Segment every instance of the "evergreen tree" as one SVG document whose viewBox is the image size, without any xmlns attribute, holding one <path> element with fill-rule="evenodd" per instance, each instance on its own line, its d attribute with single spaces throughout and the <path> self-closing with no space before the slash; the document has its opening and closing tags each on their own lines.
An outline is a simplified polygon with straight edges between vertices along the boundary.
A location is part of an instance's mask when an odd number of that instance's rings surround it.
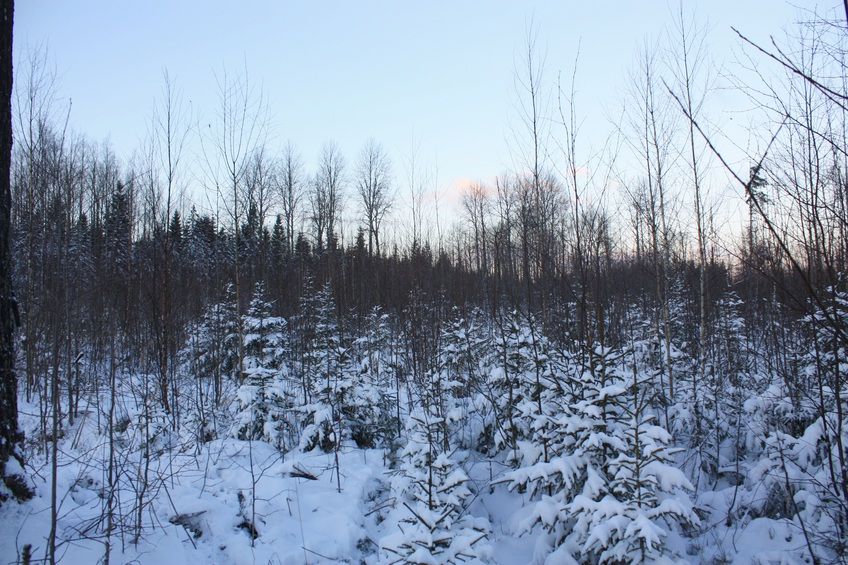
<svg viewBox="0 0 848 565">
<path fill-rule="evenodd" d="M 482 399 L 477 395 L 484 390 L 483 365 L 487 358 L 487 349 L 490 343 L 486 336 L 482 334 L 478 326 L 460 316 L 455 308 L 453 319 L 442 327 L 435 368 L 436 376 L 448 398 L 446 409 L 446 415 L 450 425 L 457 429 L 452 436 L 460 447 L 489 449 L 491 443 L 485 431 L 487 420 L 491 426 L 491 420 L 483 402 L 475 402 Z"/>
<path fill-rule="evenodd" d="M 398 435 L 398 392 L 394 365 L 389 361 L 389 343 L 388 316 L 378 307 L 373 307 L 365 320 L 364 335 L 356 340 L 357 355 L 360 365 L 356 368 L 358 374 L 351 398 L 343 409 L 346 417 L 351 421 L 351 437 L 359 447 L 374 447 L 378 445 L 391 445 Z"/>
<path fill-rule="evenodd" d="M 525 373 L 525 359 L 521 352 L 522 330 L 517 319 L 517 313 L 514 312 L 504 320 L 499 333 L 495 338 L 496 342 L 497 361 L 491 369 L 487 379 L 487 390 L 493 406 L 493 443 L 496 451 L 508 450 L 507 459 L 514 465 L 518 465 L 520 459 L 519 442 L 525 440 L 529 435 L 529 426 L 527 421 L 521 417 L 519 407 L 531 396 Z"/>
<path fill-rule="evenodd" d="M 198 380 L 210 382 L 212 389 L 212 406 L 219 407 L 224 399 L 225 387 L 238 384 L 237 366 L 239 325 L 241 321 L 236 318 L 235 293 L 232 285 L 228 285 L 225 291 L 225 297 L 223 301 L 208 307 L 201 320 L 194 335 L 190 338 L 187 348 L 191 353 L 194 375 Z"/>
<path fill-rule="evenodd" d="M 623 393 L 612 396 L 619 406 L 608 429 L 614 439 L 611 443 L 619 449 L 609 454 L 606 469 L 607 487 L 600 486 L 595 497 L 577 496 L 567 508 L 577 519 L 567 543 L 579 546 L 578 556 L 596 555 L 598 562 L 657 563 L 674 561 L 675 551 L 682 544 L 669 542 L 669 535 L 679 535 L 679 528 L 699 525 L 699 520 L 685 490 L 695 490 L 681 471 L 675 467 L 670 447 L 671 435 L 663 428 L 654 423 L 656 418 L 651 409 L 655 392 L 650 383 L 654 381 L 654 374 L 643 374 L 644 366 L 639 351 L 633 348 L 624 355 L 621 379 L 613 378 L 613 387 L 620 386 L 626 388 Z M 626 370 L 631 371 L 631 379 L 627 380 Z"/>
<path fill-rule="evenodd" d="M 548 436 L 552 449 L 550 461 L 538 458 L 506 476 L 510 489 L 523 488 L 540 497 L 532 506 L 532 513 L 519 526 L 524 533 L 538 525 L 548 532 L 548 541 L 553 552 L 548 558 L 557 562 L 579 563 L 656 562 L 666 558 L 667 548 L 663 540 L 672 533 L 677 534 L 678 524 L 689 525 L 698 523 L 691 502 L 682 490 L 693 488 L 681 471 L 673 467 L 669 445 L 671 438 L 667 431 L 653 423 L 654 372 L 644 373 L 646 361 L 633 350 L 627 353 L 597 346 L 592 351 L 590 367 L 580 375 L 579 394 L 568 404 L 549 404 L 560 407 L 548 418 L 561 433 Z M 628 368 L 632 378 L 627 381 Z"/>
<path fill-rule="evenodd" d="M 287 371 L 284 363 L 285 345 L 285 319 L 270 316 L 271 304 L 264 299 L 264 285 L 260 282 L 255 285 L 254 295 L 243 321 L 244 335 L 244 379 L 238 391 L 239 409 L 234 422 L 234 432 L 238 438 L 248 440 L 264 440 L 284 450 L 287 433 L 285 427 L 286 415 L 293 407 L 293 399 L 282 376 Z"/>
<path fill-rule="evenodd" d="M 846 393 L 845 370 L 848 351 L 845 346 L 845 330 L 848 326 L 848 293 L 835 286 L 828 289 L 825 309 L 817 308 L 801 322 L 807 338 L 799 344 L 793 356 L 799 361 L 798 374 L 792 381 L 770 378 L 769 386 L 745 402 L 749 432 L 746 447 L 748 458 L 745 500 L 756 514 L 777 519 L 787 518 L 805 542 L 807 550 L 815 562 L 845 560 L 848 541 L 848 465 L 845 446 L 848 442 L 848 420 L 844 407 Z"/>
<path fill-rule="evenodd" d="M 271 234 L 270 247 L 272 258 L 272 265 L 274 265 L 281 260 L 286 254 L 286 238 L 285 227 L 282 219 L 282 215 L 278 214 L 275 221 Z"/>
<path fill-rule="evenodd" d="M 309 374 L 309 398 L 302 409 L 305 415 L 306 427 L 301 437 L 301 447 L 308 450 L 319 447 L 326 451 L 334 451 L 340 448 L 343 440 L 343 423 L 341 410 L 350 385 L 346 375 L 348 356 L 348 352 L 342 343 L 342 338 L 336 319 L 336 309 L 329 281 L 312 297 L 313 333 L 304 356 L 305 360 L 304 375 Z"/>
<path fill-rule="evenodd" d="M 397 513 L 398 532 L 381 539 L 380 544 L 384 558 L 391 563 L 412 563 L 419 564 L 458 563 L 477 558 L 484 559 L 490 556 L 490 548 L 485 542 L 491 529 L 487 519 L 474 517 L 466 511 L 473 494 L 468 476 L 453 458 L 454 454 L 450 449 L 444 449 L 443 422 L 431 405 L 413 411 L 406 425 L 407 443 L 400 455 L 401 464 L 392 481 L 392 489 L 400 503 Z"/>
</svg>

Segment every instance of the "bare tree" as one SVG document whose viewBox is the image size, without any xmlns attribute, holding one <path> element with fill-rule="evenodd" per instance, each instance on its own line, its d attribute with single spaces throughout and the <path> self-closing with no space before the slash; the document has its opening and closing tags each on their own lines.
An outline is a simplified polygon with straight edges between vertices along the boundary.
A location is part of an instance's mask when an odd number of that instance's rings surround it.
<svg viewBox="0 0 848 565">
<path fill-rule="evenodd" d="M 424 199 L 426 192 L 426 179 L 421 170 L 418 157 L 420 144 L 415 142 L 414 136 L 409 156 L 404 156 L 404 162 L 409 192 L 410 201 L 409 201 L 412 224 L 412 248 L 418 250 L 421 246 L 423 237 L 422 232 L 424 220 Z"/>
<path fill-rule="evenodd" d="M 486 225 L 489 207 L 489 200 L 486 187 L 479 183 L 475 183 L 461 194 L 461 203 L 465 213 L 472 226 L 473 234 L 473 242 L 475 266 L 478 273 L 488 273 L 488 265 Z"/>
<path fill-rule="evenodd" d="M 279 163 L 276 178 L 276 184 L 278 191 L 285 225 L 286 239 L 286 252 L 289 256 L 294 253 L 294 246 L 296 238 L 296 224 L 299 218 L 301 202 L 304 192 L 305 181 L 304 176 L 303 160 L 293 143 L 288 142 L 283 149 Z"/>
<path fill-rule="evenodd" d="M 254 279 L 263 280 L 266 272 L 268 240 L 265 225 L 266 218 L 276 203 L 278 194 L 276 176 L 277 172 L 276 167 L 265 151 L 265 147 L 261 146 L 256 148 L 252 154 L 245 177 L 243 194 L 244 202 L 243 206 L 247 213 L 247 219 L 243 228 L 247 254 L 251 259 L 251 265 L 255 268 Z"/>
<path fill-rule="evenodd" d="M 380 255 L 380 227 L 386 215 L 390 210 L 393 204 L 394 193 L 391 161 L 383 149 L 382 145 L 372 138 L 368 140 L 360 153 L 356 169 L 356 186 L 360 200 L 363 215 L 368 231 L 368 244 L 369 256 L 374 256 L 375 247 L 378 258 Z"/>
<path fill-rule="evenodd" d="M 514 143 L 512 149 L 516 176 L 525 179 L 521 183 L 523 203 L 522 208 L 524 221 L 522 231 L 522 273 L 528 311 L 533 311 L 534 280 L 546 276 L 548 267 L 533 240 L 538 233 L 545 230 L 548 218 L 542 217 L 543 180 L 548 159 L 547 145 L 550 134 L 550 121 L 544 84 L 545 56 L 540 54 L 537 45 L 538 30 L 531 24 L 528 28 L 524 47 L 516 61 L 516 68 L 514 76 L 516 102 L 515 107 L 519 123 L 513 127 Z M 545 320 L 545 294 L 542 293 L 542 319 Z"/>
<path fill-rule="evenodd" d="M 170 414 L 171 404 L 169 397 L 169 372 L 177 347 L 175 335 L 173 266 L 175 261 L 175 244 L 169 224 L 173 216 L 178 210 L 178 203 L 184 197 L 185 188 L 180 179 L 182 154 L 190 129 L 189 116 L 180 92 L 175 86 L 169 74 L 165 71 L 161 98 L 154 110 L 150 125 L 146 169 L 144 173 L 146 188 L 145 197 L 150 233 L 153 243 L 151 292 L 153 300 L 152 325 L 159 379 L 159 393 L 164 411 Z"/>
<path fill-rule="evenodd" d="M 215 127 L 209 126 L 210 136 L 208 143 L 211 149 L 204 152 L 217 192 L 221 194 L 224 207 L 230 218 L 233 237 L 234 283 L 236 297 L 236 320 L 241 319 L 241 295 L 239 249 L 239 229 L 244 215 L 243 194 L 251 160 L 258 148 L 264 144 L 268 118 L 268 108 L 262 92 L 256 90 L 249 80 L 248 73 L 231 75 L 225 69 L 221 76 L 216 76 L 218 89 L 219 106 Z M 243 338 L 239 323 L 238 374 L 241 379 L 243 353 Z"/>
<path fill-rule="evenodd" d="M 670 52 L 678 54 L 669 61 L 674 79 L 675 90 L 679 92 L 687 114 L 694 120 L 700 120 L 702 107 L 709 87 L 709 77 L 705 68 L 708 62 L 705 49 L 706 34 L 704 30 L 696 28 L 694 22 L 686 20 L 681 2 L 675 21 L 677 37 L 672 40 Z M 702 149 L 696 141 L 695 128 L 692 120 L 688 120 L 687 152 L 686 159 L 691 173 L 699 269 L 699 354 L 698 359 L 699 375 L 703 376 L 706 370 L 707 328 L 707 248 L 704 204 L 704 178 Z"/>
<path fill-rule="evenodd" d="M 324 239 L 326 235 L 326 247 L 331 251 L 335 251 L 336 241 L 336 229 L 342 207 L 346 179 L 345 175 L 346 163 L 337 144 L 333 142 L 326 142 L 323 147 L 319 158 L 318 167 L 312 183 L 312 193 L 309 198 L 312 209 L 312 220 L 316 234 L 316 245 L 319 251 L 324 250 Z"/>
<path fill-rule="evenodd" d="M 669 193 L 667 186 L 672 157 L 670 153 L 673 142 L 673 130 L 670 120 L 669 102 L 658 82 L 656 46 L 647 44 L 639 55 L 638 65 L 632 76 L 630 98 L 633 105 L 630 127 L 634 135 L 627 137 L 632 140 L 632 149 L 637 158 L 643 162 L 644 186 L 638 205 L 646 222 L 653 266 L 656 300 L 660 308 L 660 316 L 656 319 L 655 334 L 663 336 L 665 353 L 664 373 L 669 399 L 674 397 L 674 375 L 672 369 L 669 300 L 669 275 L 671 259 L 671 236 L 668 205 Z"/>
</svg>

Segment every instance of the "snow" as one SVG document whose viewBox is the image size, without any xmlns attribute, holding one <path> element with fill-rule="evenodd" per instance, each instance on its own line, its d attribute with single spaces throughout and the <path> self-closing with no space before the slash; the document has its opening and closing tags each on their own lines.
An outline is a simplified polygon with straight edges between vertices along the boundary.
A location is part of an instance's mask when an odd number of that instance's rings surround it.
<svg viewBox="0 0 848 565">
<path fill-rule="evenodd" d="M 203 445 L 194 451 L 169 453 L 152 460 L 152 475 L 162 479 L 144 514 L 145 529 L 136 543 L 130 530 L 113 535 L 111 561 L 147 564 L 174 563 L 291 564 L 341 562 L 383 563 L 378 547 L 403 534 L 396 519 L 385 519 L 391 511 L 378 494 L 390 473 L 383 450 L 342 449 L 340 457 L 342 492 L 337 491 L 333 453 L 292 451 L 284 455 L 266 442 L 222 438 Z M 526 495 L 508 490 L 504 484 L 487 487 L 491 476 L 502 477 L 508 468 L 493 471 L 485 461 L 470 462 L 466 469 L 456 468 L 444 483 L 445 490 L 469 481 L 482 485 L 468 515 L 486 518 L 492 529 L 489 545 L 473 563 L 523 564 L 528 563 L 573 563 L 573 548 L 553 546 L 550 534 L 532 523 L 554 524 L 559 512 L 556 501 L 542 494 L 540 501 L 551 502 L 533 507 Z M 62 464 L 57 470 L 60 539 L 68 540 L 58 549 L 63 563 L 93 563 L 103 559 L 103 538 L 90 527 L 102 515 L 104 471 L 93 463 L 103 442 L 92 415 L 80 419 L 60 443 Z M 733 531 L 713 523 L 715 535 L 725 536 L 724 541 L 704 548 L 686 560 L 693 563 L 722 556 L 730 563 L 802 563 L 803 538 L 793 522 L 756 517 Z M 50 486 L 47 459 L 32 459 L 37 497 L 25 504 L 7 503 L 0 508 L 0 545 L 5 555 L 19 555 L 24 544 L 32 544 L 34 556 L 42 557 L 49 528 Z M 598 518 L 590 525 L 586 546 L 607 544 L 614 531 L 643 538 L 650 545 L 662 544 L 667 533 L 645 514 L 622 524 L 623 506 L 609 494 L 596 504 L 586 496 L 577 496 L 571 510 L 590 506 Z M 730 492 L 712 493 L 699 498 L 699 505 L 719 517 L 731 502 Z M 573 473 L 576 462 L 563 457 L 550 462 L 547 473 Z M 677 499 L 665 499 L 650 515 L 684 511 Z M 600 493 L 599 474 L 589 468 L 589 480 L 583 488 L 593 497 Z M 683 474 L 665 473 L 663 487 L 687 486 Z M 409 558 L 424 563 L 441 562 L 419 547 Z M 797 494 L 796 501 L 812 507 L 819 503 L 811 494 Z M 459 538 L 453 554 L 468 550 L 466 538 Z M 253 541 L 244 519 L 252 519 L 258 535 Z M 126 487 L 117 496 L 126 503 L 135 494 Z M 449 468 L 448 459 L 443 453 L 435 466 Z M 302 477 L 313 474 L 317 481 Z"/>
<path fill-rule="evenodd" d="M 65 564 L 102 562 L 109 541 L 111 562 L 253 564 L 388 563 L 404 561 L 422 563 L 567 564 L 594 561 L 660 563 L 808 563 L 812 543 L 824 561 L 839 559 L 826 534 L 838 531 L 837 497 L 829 487 L 826 462 L 838 458 L 832 443 L 835 416 L 792 405 L 781 386 L 770 382 L 735 406 L 746 425 L 733 437 L 730 424 L 716 425 L 705 441 L 721 436 L 721 445 L 696 445 L 691 419 L 697 412 L 685 397 L 668 410 L 679 421 L 673 434 L 662 425 L 670 419 L 647 400 L 653 392 L 649 366 L 650 343 L 634 346 L 626 352 L 598 346 L 603 386 L 591 374 L 549 351 L 538 355 L 533 333 L 514 324 L 510 338 L 494 356 L 468 360 L 459 340 L 476 341 L 470 330 L 454 327 L 435 367 L 412 388 L 374 365 L 383 363 L 365 339 L 347 345 L 331 326 L 312 353 L 322 363 L 296 366 L 286 356 L 285 335 L 263 333 L 273 319 L 247 316 L 249 344 L 244 383 L 229 377 L 213 422 L 188 410 L 180 426 L 143 397 L 155 375 L 118 374 L 114 444 L 110 450 L 107 419 L 110 396 L 90 396 L 73 425 L 63 421 L 56 468 L 57 557 Z M 51 443 L 40 434 L 40 407 L 21 400 L 21 424 L 31 441 L 25 470 L 37 494 L 31 501 L 0 505 L 0 550 L 13 562 L 30 543 L 36 560 L 44 558 L 51 524 Z M 303 375 L 312 388 L 310 402 L 293 397 L 293 375 Z M 390 392 L 404 399 L 403 406 L 381 406 Z M 184 386 L 199 386 L 200 378 L 186 370 Z M 401 436 L 377 439 L 380 425 Z M 473 379 L 492 396 L 477 394 L 468 385 Z M 114 521 L 108 538 L 105 517 L 110 505 Z M 573 378 L 571 393 L 553 382 Z M 776 420 L 790 413 L 795 430 Z M 808 545 L 802 526 L 819 537 Z M 182 402 L 191 403 L 192 389 L 186 387 Z"/>
<path fill-rule="evenodd" d="M 174 455 L 170 467 L 158 470 L 167 474 L 157 488 L 161 491 L 144 514 L 148 525 L 138 543 L 133 543 L 129 534 L 113 536 L 112 561 L 147 563 L 314 563 L 347 558 L 360 552 L 356 545 L 369 539 L 361 504 L 381 468 L 382 452 L 343 453 L 341 461 L 343 491 L 337 493 L 330 454 L 298 453 L 286 459 L 269 444 L 226 439 L 211 442 L 196 453 Z M 61 547 L 62 563 L 95 563 L 103 556 L 102 540 L 85 539 L 86 533 L 73 530 L 100 516 L 103 484 L 98 471 L 85 464 L 80 452 L 78 462 L 67 461 L 59 470 L 57 485 L 62 503 L 59 522 L 60 536 L 75 540 Z M 3 506 L 0 544 L 9 555 L 29 542 L 36 556 L 43 552 L 49 527 L 49 483 L 40 479 L 35 499 L 22 506 L 11 504 Z M 243 523 L 254 516 L 258 536 L 254 543 Z M 294 469 L 311 471 L 319 480 L 292 477 Z M 192 529 L 172 523 L 182 516 L 193 516 Z M 35 468 L 38 476 L 49 477 L 49 468 Z M 132 492 L 122 491 L 119 498 L 131 496 Z"/>
</svg>

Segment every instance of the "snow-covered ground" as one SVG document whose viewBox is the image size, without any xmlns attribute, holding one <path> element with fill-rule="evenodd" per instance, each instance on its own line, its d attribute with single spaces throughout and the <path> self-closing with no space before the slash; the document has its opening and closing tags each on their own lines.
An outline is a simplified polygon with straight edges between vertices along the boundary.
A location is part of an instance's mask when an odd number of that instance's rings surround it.
<svg viewBox="0 0 848 565">
<path fill-rule="evenodd" d="M 227 439 L 210 442 L 199 453 L 179 454 L 158 463 L 150 478 L 157 493 L 143 513 L 143 533 L 135 544 L 133 530 L 113 533 L 111 559 L 112 563 L 176 563 L 293 564 L 334 562 L 379 563 L 378 542 L 389 532 L 382 521 L 391 511 L 391 501 L 381 498 L 381 488 L 389 474 L 380 450 L 353 450 L 340 454 L 341 493 L 338 489 L 333 455 L 320 452 L 281 454 L 263 442 L 249 442 Z M 61 547 L 57 552 L 63 563 L 95 563 L 103 560 L 105 548 L 101 517 L 104 511 L 104 470 L 92 465 L 80 451 L 74 454 L 66 453 L 58 472 L 57 489 L 60 502 L 58 529 Z M 50 528 L 50 466 L 38 468 L 37 496 L 25 504 L 8 503 L 0 511 L 0 545 L 5 556 L 19 555 L 24 544 L 32 544 L 33 557 L 42 558 Z M 510 515 L 520 509 L 520 497 L 500 494 L 479 499 L 474 509 L 495 518 L 495 553 L 497 563 L 526 563 L 532 550 L 532 539 L 508 537 Z M 124 489 L 115 497 L 128 507 L 137 493 Z M 255 515 L 256 536 L 253 540 L 248 524 Z"/>
<path fill-rule="evenodd" d="M 187 452 L 163 450 L 150 459 L 147 493 L 138 493 L 137 477 L 144 463 L 135 452 L 119 451 L 115 462 L 119 472 L 115 482 L 123 486 L 115 491 L 115 521 L 111 541 L 110 563 L 150 564 L 191 563 L 241 564 L 384 563 L 392 557 L 379 551 L 380 540 L 398 531 L 388 484 L 392 475 L 384 450 L 345 449 L 340 452 L 338 477 L 333 453 L 292 451 L 284 455 L 264 442 L 220 438 Z M 59 440 L 59 464 L 57 470 L 57 555 L 64 564 L 104 563 L 107 470 L 101 464 L 107 460 L 106 443 L 92 409 Z M 463 462 L 477 493 L 469 512 L 489 519 L 492 528 L 489 542 L 491 562 L 505 565 L 543 562 L 550 549 L 538 530 L 522 536 L 514 535 L 529 512 L 527 495 L 490 484 L 503 476 L 505 466 L 469 455 Z M 743 527 L 723 528 L 718 523 L 708 535 L 694 541 L 685 560 L 694 563 L 804 563 L 797 553 L 804 543 L 791 523 L 756 517 Z M 49 458 L 37 453 L 30 461 L 37 496 L 26 503 L 5 503 L 0 510 L 0 544 L 4 562 L 13 562 L 26 544 L 31 544 L 34 559 L 43 558 L 50 529 L 51 484 Z M 713 511 L 710 519 L 718 520 L 731 504 L 733 487 L 703 495 L 699 503 Z M 139 518 L 143 527 L 135 540 Z M 143 500 L 140 517 L 137 501 Z"/>
</svg>

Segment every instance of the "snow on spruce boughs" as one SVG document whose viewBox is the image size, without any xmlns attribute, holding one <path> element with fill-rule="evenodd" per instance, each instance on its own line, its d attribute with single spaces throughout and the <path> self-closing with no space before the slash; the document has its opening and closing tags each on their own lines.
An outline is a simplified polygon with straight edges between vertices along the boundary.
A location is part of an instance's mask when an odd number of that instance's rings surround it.
<svg viewBox="0 0 848 565">
<path fill-rule="evenodd" d="M 305 451 L 319 447 L 327 452 L 337 449 L 341 446 L 343 433 L 341 411 L 347 392 L 351 385 L 348 369 L 348 351 L 342 342 L 342 336 L 337 322 L 336 309 L 331 287 L 328 281 L 312 298 L 310 306 L 312 317 L 313 334 L 305 353 L 304 377 L 309 386 L 309 399 L 301 409 L 305 418 L 306 426 L 301 437 L 300 445 Z"/>
<path fill-rule="evenodd" d="M 284 449 L 286 414 L 292 410 L 293 399 L 282 378 L 286 368 L 284 363 L 285 345 L 285 319 L 269 315 L 271 304 L 264 300 L 264 285 L 257 283 L 247 314 L 243 318 L 244 343 L 243 382 L 238 391 L 239 411 L 235 416 L 234 425 L 235 434 L 239 439 L 256 440 L 261 439 Z"/>
<path fill-rule="evenodd" d="M 442 327 L 439 338 L 439 345 L 429 381 L 430 402 L 436 404 L 444 418 L 452 445 L 464 449 L 480 447 L 481 437 L 484 443 L 489 443 L 484 431 L 488 413 L 480 404 L 478 394 L 481 389 L 483 371 L 480 364 L 485 358 L 488 341 L 477 326 L 459 315 L 455 309 L 453 319 Z"/>
<path fill-rule="evenodd" d="M 398 531 L 383 538 L 380 543 L 383 558 L 392 563 L 440 564 L 466 562 L 473 559 L 487 559 L 491 551 L 486 541 L 491 529 L 487 519 L 474 517 L 467 512 L 467 506 L 473 496 L 468 476 L 452 457 L 453 453 L 443 450 L 442 422 L 439 416 L 427 407 L 412 411 L 406 426 L 408 441 L 400 456 L 402 462 L 392 481 L 392 490 L 397 498 L 395 513 Z"/>
<path fill-rule="evenodd" d="M 520 460 L 519 443 L 530 438 L 532 421 L 522 415 L 522 408 L 532 403 L 533 385 L 531 374 L 532 368 L 532 346 L 529 330 L 519 323 L 517 311 L 505 318 L 495 338 L 496 359 L 489 372 L 487 385 L 494 410 L 494 419 L 492 423 L 494 427 L 493 441 L 496 451 L 507 450 L 507 460 L 514 465 L 518 465 Z"/>
<path fill-rule="evenodd" d="M 748 514 L 786 521 L 795 535 L 804 540 L 807 552 L 827 562 L 840 562 L 844 560 L 848 543 L 848 465 L 845 446 L 848 442 L 848 418 L 845 414 L 848 363 L 848 294 L 834 287 L 826 290 L 825 311 L 820 308 L 803 319 L 802 327 L 806 330 L 806 339 L 793 345 L 799 368 L 797 377 L 790 381 L 772 377 L 763 392 L 750 396 L 744 405 L 748 425 L 747 454 L 752 464 L 748 465 L 743 498 L 748 504 L 727 519 L 743 518 Z"/>
<path fill-rule="evenodd" d="M 698 520 L 685 489 L 692 489 L 684 474 L 672 465 L 669 433 L 655 423 L 649 381 L 654 375 L 643 376 L 634 354 L 598 346 L 592 351 L 591 366 L 577 377 L 582 381 L 579 395 L 554 418 L 566 435 L 558 439 L 556 452 L 547 463 L 542 459 L 512 472 L 506 476 L 510 489 L 525 489 L 537 497 L 531 504 L 530 514 L 518 524 L 518 531 L 526 533 L 539 526 L 548 532 L 549 563 L 596 563 L 651 563 L 674 559 L 676 544 L 667 544 L 669 535 L 678 535 L 679 525 L 696 524 Z"/>
<path fill-rule="evenodd" d="M 397 413 L 398 393 L 394 366 L 387 353 L 389 342 L 388 316 L 376 305 L 366 316 L 364 326 L 364 334 L 354 341 L 351 356 L 354 360 L 351 367 L 353 382 L 349 397 L 342 409 L 343 414 L 350 424 L 351 437 L 358 447 L 372 448 L 381 445 L 389 445 L 396 439 L 399 432 L 399 422 Z"/>
</svg>

